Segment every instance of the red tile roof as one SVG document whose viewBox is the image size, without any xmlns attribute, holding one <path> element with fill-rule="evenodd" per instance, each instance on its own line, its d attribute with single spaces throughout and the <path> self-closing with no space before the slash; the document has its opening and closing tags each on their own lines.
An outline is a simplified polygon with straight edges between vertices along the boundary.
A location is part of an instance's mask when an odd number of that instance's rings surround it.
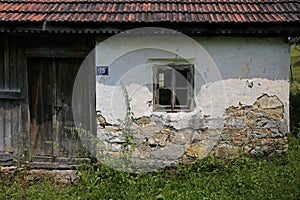
<svg viewBox="0 0 300 200">
<path fill-rule="evenodd" d="M 1 0 L 0 5 L 0 22 L 98 22 L 141 22 L 145 23 L 162 22 L 185 22 L 226 23 L 230 22 L 241 23 L 280 22 L 287 23 L 300 21 L 300 0 Z"/>
</svg>

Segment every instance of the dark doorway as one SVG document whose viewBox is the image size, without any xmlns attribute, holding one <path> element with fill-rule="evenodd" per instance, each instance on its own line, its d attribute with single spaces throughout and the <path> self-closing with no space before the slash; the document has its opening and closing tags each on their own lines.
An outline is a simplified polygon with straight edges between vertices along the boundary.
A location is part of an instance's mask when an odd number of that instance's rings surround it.
<svg viewBox="0 0 300 200">
<path fill-rule="evenodd" d="M 72 94 L 74 82 L 78 71 L 83 59 L 73 58 L 38 58 L 28 58 L 28 93 L 30 117 L 30 156 L 65 157 L 77 157 L 82 155 L 83 149 L 77 134 L 67 128 L 69 127 L 74 127 L 74 124 L 72 110 Z"/>
</svg>

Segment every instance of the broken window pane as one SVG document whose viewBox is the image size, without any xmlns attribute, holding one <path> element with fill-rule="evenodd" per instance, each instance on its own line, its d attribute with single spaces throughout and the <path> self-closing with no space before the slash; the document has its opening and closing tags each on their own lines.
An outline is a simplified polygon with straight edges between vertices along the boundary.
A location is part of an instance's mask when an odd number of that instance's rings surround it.
<svg viewBox="0 0 300 200">
<path fill-rule="evenodd" d="M 162 81 L 163 83 L 159 83 L 159 85 L 162 85 L 163 84 L 163 87 L 168 87 L 169 89 L 172 85 L 172 69 L 170 68 L 166 68 L 168 69 L 159 69 L 158 72 L 159 76 L 158 78 L 159 82 Z M 163 77 L 163 80 L 162 80 L 159 78 Z"/>
<path fill-rule="evenodd" d="M 159 87 L 162 88 L 165 86 L 164 81 L 164 73 L 159 73 Z"/>
<path fill-rule="evenodd" d="M 171 105 L 172 91 L 169 89 L 159 89 L 159 104 L 162 105 Z"/>
<path fill-rule="evenodd" d="M 183 109 L 187 110 L 191 109 L 193 100 L 192 101 L 193 83 L 193 65 L 163 65 L 161 66 L 157 66 L 156 70 L 153 70 L 156 72 L 155 77 L 156 77 L 154 86 L 155 86 L 154 90 L 154 94 L 155 110 L 160 108 L 167 111 L 179 111 Z"/>
<path fill-rule="evenodd" d="M 176 89 L 175 96 L 176 94 L 176 105 L 179 106 L 179 105 L 186 106 L 188 105 L 188 89 Z"/>
<path fill-rule="evenodd" d="M 186 87 L 188 84 L 188 69 L 176 69 L 175 73 L 176 81 L 176 87 Z"/>
</svg>

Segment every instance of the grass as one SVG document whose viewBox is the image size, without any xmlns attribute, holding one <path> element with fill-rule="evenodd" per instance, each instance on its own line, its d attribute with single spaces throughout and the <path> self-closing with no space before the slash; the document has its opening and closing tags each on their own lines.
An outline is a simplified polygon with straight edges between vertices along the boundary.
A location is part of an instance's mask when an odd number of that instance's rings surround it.
<svg viewBox="0 0 300 200">
<path fill-rule="evenodd" d="M 299 84 L 300 86 L 300 46 L 298 46 L 292 45 L 290 50 L 291 54 L 290 62 L 291 64 L 291 75 L 292 73 L 291 80 L 291 93 L 293 94 L 299 91 L 300 89 Z"/>
<path fill-rule="evenodd" d="M 291 45 L 291 51 L 290 49 L 291 55 L 291 71 L 292 77 L 291 75 L 290 94 L 290 109 L 291 127 L 296 127 L 300 127 L 300 46 Z M 295 132 L 299 131 L 296 128 Z"/>
<path fill-rule="evenodd" d="M 207 158 L 190 166 L 179 166 L 175 168 L 153 173 L 134 176 L 126 173 L 117 172 L 107 169 L 99 171 L 99 174 L 90 173 L 90 170 L 84 172 L 86 186 L 91 186 L 89 196 L 84 196 L 92 199 L 96 198 L 105 199 L 300 199 L 300 160 L 298 156 L 300 152 L 299 139 L 291 136 L 289 142 L 291 148 L 288 155 L 275 158 L 262 160 L 257 160 L 242 156 L 226 161 L 214 158 Z M 87 187 L 83 187 L 78 194 L 79 195 L 86 190 Z M 101 174 L 104 170 L 108 173 L 105 175 Z M 92 184 L 96 180 L 98 184 Z M 97 178 L 93 178 L 95 174 Z"/>
<path fill-rule="evenodd" d="M 175 168 L 166 169 L 150 173 L 136 174 L 132 174 L 113 170 L 101 164 L 96 164 L 85 167 L 79 169 L 81 180 L 73 184 L 63 184 L 55 182 L 49 177 L 45 176 L 35 179 L 29 179 L 25 170 L 17 170 L 10 174 L 0 172 L 0 199 L 113 199 L 153 199 L 157 200 L 172 199 L 264 199 L 300 199 L 300 130 L 299 126 L 300 114 L 300 47 L 291 46 L 291 61 L 294 81 L 291 84 L 291 117 L 292 133 L 288 134 L 289 148 L 289 153 L 286 155 L 264 159 L 256 159 L 247 157 L 242 155 L 230 160 L 222 160 L 215 158 L 207 158 L 188 166 L 179 165 Z"/>
<path fill-rule="evenodd" d="M 290 147 L 288 155 L 284 155 L 267 159 L 255 159 L 244 156 L 237 157 L 230 160 L 224 160 L 213 158 L 207 158 L 188 166 L 179 165 L 178 167 L 150 173 L 138 174 L 132 174 L 113 170 L 101 164 L 96 164 L 80 169 L 81 175 L 81 181 L 74 184 L 62 184 L 53 182 L 50 178 L 46 176 L 38 180 L 34 180 L 26 179 L 26 175 L 24 171 L 17 171 L 13 174 L 8 175 L 3 173 L 0 176 L 1 183 L 0 188 L 0 199 L 292 199 L 300 199 L 300 133 L 298 137 L 289 134 L 289 143 Z"/>
</svg>

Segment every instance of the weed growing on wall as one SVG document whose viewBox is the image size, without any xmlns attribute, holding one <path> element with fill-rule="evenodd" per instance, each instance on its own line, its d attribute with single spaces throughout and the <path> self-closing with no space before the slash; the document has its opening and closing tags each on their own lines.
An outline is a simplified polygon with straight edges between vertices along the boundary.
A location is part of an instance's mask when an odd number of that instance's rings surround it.
<svg viewBox="0 0 300 200">
<path fill-rule="evenodd" d="M 121 152 L 123 157 L 118 160 L 110 157 L 107 153 L 104 143 L 101 139 L 94 135 L 90 132 L 81 128 L 75 127 L 64 127 L 68 130 L 71 131 L 72 135 L 78 134 L 82 141 L 85 147 L 89 147 L 88 150 L 93 155 L 101 162 L 108 165 L 108 166 L 112 166 L 116 167 L 125 171 L 131 171 L 129 164 L 132 163 L 131 155 L 130 157 L 131 153 L 135 148 L 135 144 L 132 142 L 133 136 L 131 131 L 131 127 L 134 120 L 134 114 L 131 108 L 131 99 L 125 86 L 126 85 L 122 85 L 122 90 L 124 95 L 125 103 L 125 117 L 123 122 L 122 133 L 125 139 L 121 146 Z"/>
<path fill-rule="evenodd" d="M 131 103 L 131 98 L 130 98 L 127 90 L 125 86 L 126 85 L 122 85 L 122 89 L 124 94 L 125 100 L 125 104 L 126 108 L 125 112 L 124 127 L 122 130 L 122 132 L 125 138 L 125 142 L 122 145 L 122 151 L 125 160 L 130 161 L 130 151 L 131 149 L 134 150 L 135 146 L 132 142 L 133 137 L 131 133 L 131 128 L 134 118 L 134 114 L 132 111 L 130 101 Z"/>
</svg>

